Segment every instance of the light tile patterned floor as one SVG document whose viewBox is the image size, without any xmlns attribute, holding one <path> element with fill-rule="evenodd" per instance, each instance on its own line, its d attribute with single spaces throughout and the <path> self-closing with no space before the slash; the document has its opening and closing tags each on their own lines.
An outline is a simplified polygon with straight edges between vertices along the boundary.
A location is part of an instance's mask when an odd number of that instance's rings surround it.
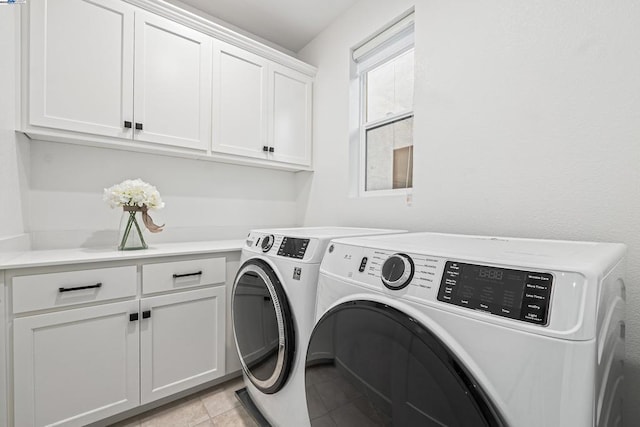
<svg viewBox="0 0 640 427">
<path fill-rule="evenodd" d="M 306 383 L 307 403 L 312 427 L 347 427 L 392 426 L 392 420 L 374 408 L 362 393 L 357 390 L 354 386 L 342 377 L 337 369 L 331 365 L 320 365 L 312 367 L 308 367 L 306 373 Z"/>
<path fill-rule="evenodd" d="M 244 387 L 241 377 L 235 379 L 115 424 L 110 427 L 213 427 L 217 426 L 234 427 L 257 427 L 256 423 L 241 405 L 235 395 L 235 391 Z M 312 367 L 307 374 L 307 399 L 312 427 L 349 427 L 390 426 L 392 421 L 380 415 L 352 385 L 342 378 L 334 367 L 326 365 Z"/>
<path fill-rule="evenodd" d="M 115 424 L 113 427 L 209 427 L 214 426 L 237 427 L 257 427 L 257 425 L 240 404 L 235 395 L 235 391 L 243 387 L 242 378 L 238 378 L 179 400 Z"/>
</svg>

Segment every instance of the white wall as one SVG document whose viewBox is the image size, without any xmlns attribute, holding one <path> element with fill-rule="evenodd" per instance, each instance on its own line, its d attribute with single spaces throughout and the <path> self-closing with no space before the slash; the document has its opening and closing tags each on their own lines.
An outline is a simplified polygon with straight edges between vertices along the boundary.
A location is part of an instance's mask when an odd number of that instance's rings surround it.
<svg viewBox="0 0 640 427">
<path fill-rule="evenodd" d="M 30 210 L 29 222 L 33 246 L 37 248 L 115 246 L 121 211 L 117 209 L 110 209 L 102 199 L 103 189 L 127 179 L 140 178 L 156 186 L 166 204 L 165 209 L 149 212 L 156 224 L 166 224 L 165 230 L 157 234 L 148 234 L 146 238 L 149 244 L 171 241 L 178 241 L 243 238 L 251 227 L 295 226 L 296 216 L 295 173 L 210 162 L 49 142 L 31 141 L 31 174 L 29 198 Z"/>
<path fill-rule="evenodd" d="M 640 3 L 634 0 L 606 1 L 462 1 L 428 0 L 416 2 L 415 166 L 413 205 L 407 207 L 404 197 L 350 198 L 348 194 L 349 170 L 349 49 L 413 5 L 412 1 L 361 0 L 299 53 L 300 58 L 318 67 L 314 109 L 314 137 L 315 173 L 298 176 L 300 223 L 374 226 L 418 230 L 526 237 L 623 242 L 628 245 L 627 295 L 627 398 L 625 418 L 629 426 L 640 420 L 640 309 L 640 76 Z"/>
<path fill-rule="evenodd" d="M 29 149 L 24 136 L 15 133 L 17 88 L 19 83 L 17 65 L 18 53 L 16 47 L 16 42 L 18 35 L 18 27 L 19 7 L 8 7 L 0 7 L 0 251 L 16 248 L 26 242 L 24 238 L 24 218 L 26 214 L 26 206 L 23 202 L 27 187 Z"/>
</svg>

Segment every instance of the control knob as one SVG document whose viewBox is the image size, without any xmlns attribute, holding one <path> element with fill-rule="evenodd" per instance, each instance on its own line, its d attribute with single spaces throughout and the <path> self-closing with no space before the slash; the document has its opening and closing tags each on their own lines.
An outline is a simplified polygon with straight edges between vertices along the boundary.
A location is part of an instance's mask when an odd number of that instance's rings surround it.
<svg viewBox="0 0 640 427">
<path fill-rule="evenodd" d="M 268 235 L 263 238 L 261 245 L 262 251 L 266 253 L 267 252 L 271 249 L 273 245 L 275 240 L 274 235 Z"/>
<path fill-rule="evenodd" d="M 410 256 L 400 253 L 396 253 L 385 260 L 382 266 L 381 278 L 384 285 L 391 290 L 398 290 L 402 289 L 408 285 L 413 277 L 415 268 L 413 261 Z"/>
</svg>

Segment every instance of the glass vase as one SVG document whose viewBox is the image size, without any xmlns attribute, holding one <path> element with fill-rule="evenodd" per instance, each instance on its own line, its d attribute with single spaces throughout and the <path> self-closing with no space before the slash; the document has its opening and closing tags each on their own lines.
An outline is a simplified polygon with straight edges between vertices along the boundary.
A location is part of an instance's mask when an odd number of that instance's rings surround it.
<svg viewBox="0 0 640 427">
<path fill-rule="evenodd" d="M 141 218 L 142 212 L 139 207 L 124 206 L 119 229 L 118 250 L 132 250 L 147 249 L 148 247 L 145 241 L 143 233 L 143 222 Z"/>
</svg>

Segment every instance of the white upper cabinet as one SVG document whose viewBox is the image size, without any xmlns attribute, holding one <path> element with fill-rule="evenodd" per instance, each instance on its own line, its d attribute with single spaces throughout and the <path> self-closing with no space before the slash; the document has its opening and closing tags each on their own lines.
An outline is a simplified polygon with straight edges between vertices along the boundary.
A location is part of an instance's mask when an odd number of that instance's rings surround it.
<svg viewBox="0 0 640 427">
<path fill-rule="evenodd" d="M 311 130 L 312 78 L 308 76 L 251 53 L 222 42 L 216 42 L 214 46 L 213 139 L 212 148 L 214 152 L 246 156 L 279 162 L 309 166 L 311 161 Z"/>
<path fill-rule="evenodd" d="M 261 57 L 223 42 L 216 42 L 214 46 L 213 123 L 213 134 L 212 147 L 214 151 L 238 155 L 262 158 L 266 155 L 262 148 L 267 146 L 267 95 L 268 61 Z"/>
<path fill-rule="evenodd" d="M 211 123 L 211 37 L 164 18 L 134 8 L 118 0 L 34 0 L 31 5 L 30 86 L 29 120 L 32 125 L 82 132 L 103 136 L 124 138 L 206 151 L 209 147 Z"/>
<path fill-rule="evenodd" d="M 312 79 L 308 76 L 277 64 L 272 64 L 272 71 L 270 75 L 270 109 L 272 113 L 269 132 L 270 144 L 270 150 L 273 160 L 299 164 L 310 165 L 311 160 L 312 104 Z"/>
<path fill-rule="evenodd" d="M 24 50 L 28 73 L 23 89 L 23 131 L 33 138 L 90 145 L 292 170 L 302 170 L 311 168 L 311 120 L 313 67 L 210 22 L 156 0 L 29 0 L 29 38 Z"/>
<path fill-rule="evenodd" d="M 132 132 L 123 126 L 124 120 L 133 120 L 133 62 L 134 8 L 118 0 L 33 0 L 30 5 L 30 64 L 29 115 L 30 123 L 34 125 L 114 137 L 131 138 Z"/>
<path fill-rule="evenodd" d="M 211 37 L 156 15 L 136 10 L 135 19 L 135 96 L 134 101 L 135 139 L 139 141 L 160 143 L 188 148 L 206 150 L 209 146 L 211 127 Z"/>
</svg>

